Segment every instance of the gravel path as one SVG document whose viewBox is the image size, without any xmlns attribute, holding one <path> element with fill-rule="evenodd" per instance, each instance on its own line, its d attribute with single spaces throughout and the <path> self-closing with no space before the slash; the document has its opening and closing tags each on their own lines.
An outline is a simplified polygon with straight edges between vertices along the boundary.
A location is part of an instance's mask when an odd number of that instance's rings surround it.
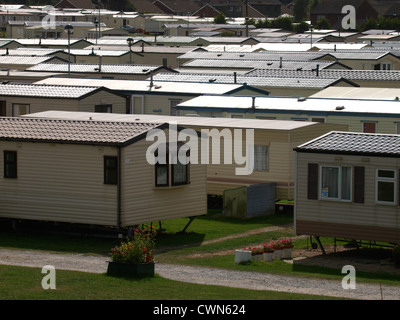
<svg viewBox="0 0 400 320">
<path fill-rule="evenodd" d="M 253 272 L 245 272 L 226 270 L 211 268 L 206 268 L 178 265 L 156 264 L 156 273 L 165 278 L 186 282 L 201 284 L 208 284 L 257 290 L 265 290 L 326 296 L 333 297 L 353 298 L 367 300 L 377 300 L 381 299 L 390 300 L 400 300 L 400 287 L 383 286 L 371 284 L 357 284 L 356 290 L 344 290 L 341 285 L 341 281 L 333 281 L 310 279 Z M 0 249 L 0 264 L 7 265 L 12 265 L 41 268 L 46 265 L 50 265 L 54 266 L 56 270 L 68 270 L 95 273 L 106 273 L 108 258 L 103 256 L 93 256 L 78 254 L 57 254 L 39 251 L 29 251 Z"/>
</svg>

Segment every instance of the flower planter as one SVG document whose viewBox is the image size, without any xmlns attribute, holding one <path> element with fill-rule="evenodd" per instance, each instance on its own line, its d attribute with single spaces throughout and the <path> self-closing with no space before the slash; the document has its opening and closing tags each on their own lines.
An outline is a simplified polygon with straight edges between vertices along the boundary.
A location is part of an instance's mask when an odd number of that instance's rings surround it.
<svg viewBox="0 0 400 320">
<path fill-rule="evenodd" d="M 253 254 L 252 256 L 252 260 L 255 261 L 262 261 L 263 257 L 263 253 L 256 253 L 258 254 Z"/>
<path fill-rule="evenodd" d="M 145 277 L 150 277 L 154 276 L 154 262 L 145 263 L 139 264 L 133 264 L 117 262 L 108 262 L 107 275 L 113 276 L 130 277 L 136 278 Z"/>
<path fill-rule="evenodd" d="M 285 247 L 282 252 L 282 257 L 280 258 L 285 259 L 291 259 L 292 257 L 292 255 L 293 245 L 291 246 Z"/>
<path fill-rule="evenodd" d="M 247 262 L 252 260 L 252 252 L 248 250 L 236 250 L 235 253 L 235 264 L 238 264 L 243 262 Z"/>
<path fill-rule="evenodd" d="M 273 257 L 274 251 L 270 251 L 272 252 L 264 252 L 263 254 L 263 258 L 265 262 L 271 262 L 273 261 Z"/>
<path fill-rule="evenodd" d="M 283 250 L 283 248 L 275 248 L 274 251 L 273 256 L 273 260 L 280 260 L 282 256 Z"/>
</svg>

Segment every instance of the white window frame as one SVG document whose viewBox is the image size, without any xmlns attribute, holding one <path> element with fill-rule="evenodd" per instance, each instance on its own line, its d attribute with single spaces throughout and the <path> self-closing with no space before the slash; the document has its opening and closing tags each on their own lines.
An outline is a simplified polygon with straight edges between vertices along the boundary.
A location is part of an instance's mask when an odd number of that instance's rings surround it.
<svg viewBox="0 0 400 320">
<path fill-rule="evenodd" d="M 398 199 L 397 192 L 397 170 L 393 168 L 378 168 L 376 169 L 375 178 L 375 202 L 376 204 L 387 205 L 396 206 L 397 204 Z M 381 182 L 390 182 L 394 184 L 393 193 L 394 191 L 394 200 L 393 202 L 383 201 L 379 201 L 378 198 L 378 183 Z M 394 176 L 393 178 L 381 177 L 380 178 L 378 174 L 380 170 L 383 171 L 392 171 L 394 172 Z"/>
<path fill-rule="evenodd" d="M 339 165 L 321 164 L 319 167 L 319 184 L 318 188 L 319 192 L 319 200 L 330 201 L 348 202 L 352 202 L 353 196 L 353 167 L 349 165 Z M 323 168 L 338 168 L 338 196 L 337 198 L 329 197 L 323 197 L 322 194 L 322 190 Z M 342 168 L 346 167 L 344 168 L 350 168 L 350 188 L 349 186 L 350 194 L 350 199 L 342 199 Z"/>
<path fill-rule="evenodd" d="M 392 63 L 390 62 L 382 62 L 384 63 L 380 63 L 380 70 L 384 70 L 388 71 L 392 70 Z"/>
</svg>

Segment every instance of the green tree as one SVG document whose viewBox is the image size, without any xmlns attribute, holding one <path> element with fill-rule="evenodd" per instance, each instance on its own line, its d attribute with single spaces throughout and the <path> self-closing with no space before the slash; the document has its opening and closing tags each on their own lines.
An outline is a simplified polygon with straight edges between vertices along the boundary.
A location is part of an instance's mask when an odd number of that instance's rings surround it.
<svg viewBox="0 0 400 320">
<path fill-rule="evenodd" d="M 226 21 L 226 17 L 224 13 L 222 12 L 219 13 L 219 14 L 215 16 L 214 21 L 215 24 L 224 24 L 228 23 Z"/>
<path fill-rule="evenodd" d="M 332 26 L 330 22 L 327 18 L 323 18 L 317 23 L 316 28 L 317 29 L 332 29 Z"/>
<path fill-rule="evenodd" d="M 304 21 L 301 22 L 295 26 L 295 29 L 294 27 L 296 33 L 300 34 L 305 32 L 309 30 L 309 24 Z"/>
<path fill-rule="evenodd" d="M 309 12 L 310 0 L 295 0 L 294 3 L 294 7 L 293 9 L 294 19 L 297 23 L 298 22 L 308 19 L 309 15 Z"/>
<path fill-rule="evenodd" d="M 280 17 L 276 19 L 275 19 L 270 22 L 270 27 L 272 28 L 276 28 L 283 29 L 287 31 L 293 31 L 293 22 L 291 18 L 285 17 Z"/>
<path fill-rule="evenodd" d="M 257 19 L 256 25 L 255 23 L 256 28 L 268 28 L 270 27 L 270 23 L 267 19 L 261 20 L 263 19 L 259 19 L 258 21 Z"/>
</svg>

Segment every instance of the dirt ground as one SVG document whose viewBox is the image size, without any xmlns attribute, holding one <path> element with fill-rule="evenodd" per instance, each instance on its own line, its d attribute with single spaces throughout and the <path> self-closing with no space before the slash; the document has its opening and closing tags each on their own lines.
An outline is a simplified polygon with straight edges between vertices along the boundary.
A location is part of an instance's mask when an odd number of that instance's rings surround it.
<svg viewBox="0 0 400 320">
<path fill-rule="evenodd" d="M 346 265 L 351 265 L 355 267 L 356 271 L 387 273 L 398 275 L 400 275 L 400 269 L 395 268 L 394 263 L 392 259 L 390 250 L 376 249 L 372 249 L 364 247 L 358 249 L 356 248 L 347 248 L 341 245 L 336 245 L 336 253 L 333 245 L 324 246 L 325 255 L 320 248 L 316 249 L 311 249 L 293 250 L 292 256 L 293 260 L 287 260 L 287 263 L 307 265 L 314 265 L 340 269 Z"/>
</svg>

